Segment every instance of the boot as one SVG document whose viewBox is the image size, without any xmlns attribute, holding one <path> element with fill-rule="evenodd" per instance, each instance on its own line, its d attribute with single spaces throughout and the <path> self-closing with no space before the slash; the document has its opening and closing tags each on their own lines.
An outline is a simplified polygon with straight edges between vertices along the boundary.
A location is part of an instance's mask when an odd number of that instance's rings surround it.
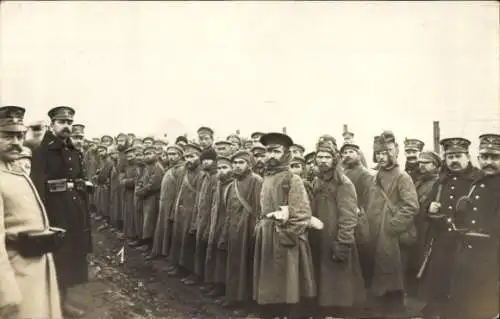
<svg viewBox="0 0 500 319">
<path fill-rule="evenodd" d="M 64 314 L 67 316 L 75 318 L 80 318 L 84 316 L 85 315 L 85 311 L 72 305 L 67 302 L 66 301 L 63 305 L 62 309 Z"/>
</svg>

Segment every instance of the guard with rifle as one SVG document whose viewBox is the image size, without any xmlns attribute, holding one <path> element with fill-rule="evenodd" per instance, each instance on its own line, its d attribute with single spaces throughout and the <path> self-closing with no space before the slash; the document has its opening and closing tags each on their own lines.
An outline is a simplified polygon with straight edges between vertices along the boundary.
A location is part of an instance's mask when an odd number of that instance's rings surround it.
<svg viewBox="0 0 500 319">
<path fill-rule="evenodd" d="M 452 266 L 452 262 L 457 243 L 457 238 L 448 220 L 455 217 L 455 209 L 457 201 L 461 196 L 466 195 L 471 184 L 479 174 L 479 170 L 471 165 L 469 151 L 470 141 L 460 137 L 443 139 L 440 143 L 444 151 L 444 163 L 438 179 L 428 197 L 430 199 L 422 210 L 427 212 L 427 218 L 429 225 L 426 233 L 424 254 L 417 276 L 420 281 L 420 298 L 427 303 L 423 310 L 425 318 L 442 318 L 445 313 L 445 306 L 448 299 L 450 279 L 450 270 Z"/>
</svg>

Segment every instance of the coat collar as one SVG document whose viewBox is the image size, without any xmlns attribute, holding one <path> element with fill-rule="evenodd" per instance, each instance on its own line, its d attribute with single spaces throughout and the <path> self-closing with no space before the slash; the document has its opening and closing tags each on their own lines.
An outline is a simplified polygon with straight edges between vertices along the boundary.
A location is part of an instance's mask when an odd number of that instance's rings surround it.
<svg viewBox="0 0 500 319">
<path fill-rule="evenodd" d="M 52 150 L 57 150 L 62 149 L 66 147 L 70 149 L 75 149 L 75 148 L 69 137 L 66 141 L 66 142 L 60 138 L 55 135 L 52 131 L 48 130 L 45 134 L 42 140 L 41 145 L 43 145 Z"/>
</svg>

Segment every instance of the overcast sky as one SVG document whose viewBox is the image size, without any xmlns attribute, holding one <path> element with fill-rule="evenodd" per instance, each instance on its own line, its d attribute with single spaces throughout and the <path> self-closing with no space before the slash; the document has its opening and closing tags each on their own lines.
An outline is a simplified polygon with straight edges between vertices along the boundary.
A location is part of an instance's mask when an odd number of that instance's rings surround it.
<svg viewBox="0 0 500 319">
<path fill-rule="evenodd" d="M 427 3 L 339 2 L 147 2 L 40 2 L 2 1 L 0 21 L 0 101 L 2 105 L 21 105 L 27 109 L 26 121 L 47 119 L 46 112 L 55 105 L 69 105 L 76 109 L 76 122 L 86 124 L 89 136 L 122 132 L 149 134 L 193 132 L 201 125 L 212 126 L 220 138 L 239 129 L 246 135 L 253 131 L 279 131 L 284 125 L 295 141 L 311 148 L 318 135 L 328 132 L 341 140 L 342 124 L 348 124 L 362 146 L 369 149 L 374 135 L 385 129 L 392 129 L 399 140 L 416 136 L 432 148 L 432 120 L 441 120 L 441 137 L 464 136 L 476 143 L 479 133 L 500 132 L 498 6 L 497 2 L 431 2 Z"/>
</svg>

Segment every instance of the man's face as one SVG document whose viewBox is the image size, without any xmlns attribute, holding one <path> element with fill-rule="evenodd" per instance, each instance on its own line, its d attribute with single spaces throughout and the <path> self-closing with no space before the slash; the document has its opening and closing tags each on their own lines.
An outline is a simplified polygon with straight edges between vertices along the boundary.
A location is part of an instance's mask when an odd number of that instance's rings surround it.
<svg viewBox="0 0 500 319">
<path fill-rule="evenodd" d="M 405 149 L 405 153 L 406 161 L 409 163 L 416 163 L 420 152 L 418 150 L 412 149 Z"/>
<path fill-rule="evenodd" d="M 156 152 L 152 151 L 153 150 L 149 150 L 145 152 L 144 153 L 144 159 L 146 163 L 153 163 L 156 159 L 157 157 Z"/>
<path fill-rule="evenodd" d="M 232 172 L 232 167 L 226 162 L 219 162 L 218 165 L 217 169 L 218 171 L 218 178 L 220 179 L 224 179 L 228 177 L 229 177 Z"/>
<path fill-rule="evenodd" d="M 51 126 L 53 131 L 55 135 L 63 139 L 69 138 L 71 133 L 72 126 L 73 120 L 65 119 L 66 120 L 60 119 L 56 119 L 58 120 L 53 120 Z"/>
<path fill-rule="evenodd" d="M 243 174 L 247 171 L 249 170 L 249 164 L 243 159 L 239 158 L 235 158 L 232 162 L 232 169 L 234 174 L 239 176 Z"/>
<path fill-rule="evenodd" d="M 136 163 L 140 164 L 144 163 L 145 157 L 144 159 L 144 154 L 141 152 L 137 152 L 135 155 L 135 159 Z"/>
<path fill-rule="evenodd" d="M 303 176 L 302 175 L 304 171 L 304 168 L 302 164 L 303 163 L 297 162 L 292 162 L 290 165 L 290 171 L 294 174 L 299 176 Z"/>
<path fill-rule="evenodd" d="M 129 152 L 126 154 L 126 158 L 129 163 L 135 160 L 136 156 L 135 153 L 131 152 Z"/>
<path fill-rule="evenodd" d="M 455 172 L 459 172 L 466 169 L 470 162 L 470 155 L 465 153 L 450 153 L 445 155 L 445 160 L 446 164 L 450 171 Z"/>
<path fill-rule="evenodd" d="M 112 139 L 108 137 L 104 137 L 102 140 L 102 143 L 107 146 L 109 147 L 110 146 L 113 144 L 113 139 Z"/>
<path fill-rule="evenodd" d="M 316 162 L 319 169 L 324 171 L 329 169 L 333 167 L 334 165 L 334 158 L 332 154 L 328 152 L 325 152 L 321 151 L 316 153 Z"/>
<path fill-rule="evenodd" d="M 147 139 L 143 141 L 143 143 L 144 147 L 148 147 L 153 146 L 154 143 L 155 142 L 149 139 Z"/>
<path fill-rule="evenodd" d="M 254 152 L 253 155 L 256 163 L 264 163 L 266 158 L 266 153 L 264 152 Z"/>
<path fill-rule="evenodd" d="M 98 148 L 98 155 L 101 157 L 105 157 L 107 154 L 107 150 L 103 148 Z"/>
<path fill-rule="evenodd" d="M 22 158 L 18 159 L 13 162 L 13 166 L 19 170 L 27 175 L 30 175 L 31 169 L 31 160 L 28 158 Z"/>
<path fill-rule="evenodd" d="M 291 153 L 293 157 L 299 157 L 303 156 L 303 153 L 301 149 L 297 147 L 293 147 L 293 145 L 290 149 Z"/>
<path fill-rule="evenodd" d="M 133 145 L 136 146 L 142 146 L 143 144 L 141 139 L 136 139 L 133 141 Z"/>
<path fill-rule="evenodd" d="M 159 155 L 160 160 L 164 163 L 166 163 L 168 161 L 168 157 L 166 153 L 167 152 L 161 152 Z"/>
<path fill-rule="evenodd" d="M 381 151 L 376 153 L 376 157 L 377 163 L 379 163 L 381 167 L 385 167 L 386 168 L 390 167 L 394 165 L 396 160 L 398 151 L 397 146 L 393 143 L 391 143 L 386 146 L 386 150 Z"/>
<path fill-rule="evenodd" d="M 198 136 L 200 146 L 204 149 L 206 149 L 212 146 L 213 142 L 213 139 L 211 135 L 207 134 L 202 134 Z"/>
<path fill-rule="evenodd" d="M 30 130 L 32 138 L 37 140 L 42 138 L 45 132 L 45 128 L 42 126 L 38 126 L 31 128 L 31 130 Z"/>
<path fill-rule="evenodd" d="M 266 163 L 271 166 L 278 165 L 281 161 L 285 153 L 285 147 L 281 145 L 274 145 L 266 148 Z"/>
<path fill-rule="evenodd" d="M 479 166 L 484 173 L 488 175 L 494 175 L 500 173 L 500 155 L 498 154 L 481 154 L 478 156 L 478 160 Z"/>
<path fill-rule="evenodd" d="M 313 172 L 316 164 L 315 165 L 315 161 L 316 160 L 312 159 L 307 162 L 306 161 L 306 166 L 305 168 L 307 173 L 309 174 Z"/>
<path fill-rule="evenodd" d="M 199 153 L 189 152 L 184 155 L 184 158 L 186 162 L 187 167 L 191 168 L 196 166 L 199 161 Z"/>
<path fill-rule="evenodd" d="M 3 162 L 9 162 L 14 160 L 18 158 L 18 157 L 22 151 L 22 147 L 24 140 L 25 134 L 22 132 L 0 132 L 0 156 Z"/>
<path fill-rule="evenodd" d="M 179 141 L 175 144 L 181 147 L 182 148 L 184 148 L 187 144 L 187 143 L 183 141 Z"/>
<path fill-rule="evenodd" d="M 127 142 L 127 137 L 123 136 L 119 136 L 117 139 L 117 146 L 119 150 L 124 150 L 126 146 Z"/>
<path fill-rule="evenodd" d="M 110 155 L 111 159 L 116 160 L 119 158 L 119 153 L 115 151 L 111 152 Z"/>
<path fill-rule="evenodd" d="M 235 144 L 238 148 L 240 147 L 240 143 L 241 141 L 237 138 L 233 136 L 231 136 L 227 139 L 231 144 Z"/>
<path fill-rule="evenodd" d="M 212 165 L 213 167 L 214 161 L 213 159 L 212 159 L 203 159 L 202 163 L 201 161 L 202 169 L 209 169 Z"/>
<path fill-rule="evenodd" d="M 76 149 L 81 150 L 83 149 L 84 139 L 84 137 L 82 136 L 73 136 L 72 135 L 71 140 Z"/>
<path fill-rule="evenodd" d="M 426 161 L 420 160 L 418 161 L 419 165 L 419 172 L 424 175 L 429 174 L 435 173 L 437 170 L 437 168 L 434 162 L 430 161 Z"/>
<path fill-rule="evenodd" d="M 180 154 L 178 152 L 174 151 L 167 151 L 167 157 L 169 162 L 172 163 L 178 163 L 181 158 Z"/>
<path fill-rule="evenodd" d="M 215 148 L 217 153 L 223 154 L 227 154 L 229 151 L 229 145 L 223 144 L 217 144 Z"/>
<path fill-rule="evenodd" d="M 244 148 L 244 149 L 250 151 L 253 146 L 253 142 L 251 141 L 247 141 L 246 143 L 245 141 Z"/>
<path fill-rule="evenodd" d="M 348 166 L 356 164 L 360 162 L 360 157 L 359 153 L 355 150 L 346 146 L 343 151 L 342 154 L 342 160 L 343 164 Z"/>
<path fill-rule="evenodd" d="M 235 152 L 239 150 L 239 144 L 235 143 L 231 143 L 231 145 L 229 147 L 230 152 L 234 153 Z"/>
<path fill-rule="evenodd" d="M 164 146 L 162 145 L 157 145 L 156 148 L 156 152 L 159 157 L 163 152 L 164 154 Z"/>
<path fill-rule="evenodd" d="M 253 137 L 252 138 L 253 145 L 259 144 L 260 142 L 261 135 L 257 135 Z"/>
</svg>

